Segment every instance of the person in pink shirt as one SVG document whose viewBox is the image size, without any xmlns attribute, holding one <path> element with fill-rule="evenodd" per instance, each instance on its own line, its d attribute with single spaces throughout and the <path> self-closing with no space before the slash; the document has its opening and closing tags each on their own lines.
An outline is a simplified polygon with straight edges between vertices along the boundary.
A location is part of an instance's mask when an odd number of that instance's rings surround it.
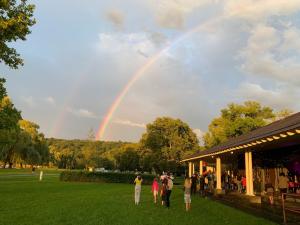
<svg viewBox="0 0 300 225">
<path fill-rule="evenodd" d="M 157 203 L 157 198 L 159 190 L 159 186 L 158 182 L 156 178 L 154 178 L 152 186 L 152 190 L 154 201 L 154 203 Z"/>
</svg>

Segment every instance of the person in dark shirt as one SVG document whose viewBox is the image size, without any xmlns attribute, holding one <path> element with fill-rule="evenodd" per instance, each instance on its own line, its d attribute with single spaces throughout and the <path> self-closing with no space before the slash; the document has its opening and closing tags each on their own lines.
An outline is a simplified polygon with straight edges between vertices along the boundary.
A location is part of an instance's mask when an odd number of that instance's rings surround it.
<svg viewBox="0 0 300 225">
<path fill-rule="evenodd" d="M 191 192 L 192 194 L 196 194 L 197 188 L 197 183 L 198 179 L 197 174 L 193 174 L 191 178 Z"/>
</svg>

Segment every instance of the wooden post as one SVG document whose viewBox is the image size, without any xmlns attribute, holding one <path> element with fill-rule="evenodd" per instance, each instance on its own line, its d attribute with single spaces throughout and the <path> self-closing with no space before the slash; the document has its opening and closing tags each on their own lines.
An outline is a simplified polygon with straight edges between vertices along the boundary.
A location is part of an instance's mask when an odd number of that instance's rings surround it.
<svg viewBox="0 0 300 225">
<path fill-rule="evenodd" d="M 192 163 L 192 176 L 195 172 L 195 163 Z"/>
<path fill-rule="evenodd" d="M 249 185 L 249 195 L 254 196 L 253 178 L 253 165 L 252 156 L 252 152 L 248 152 L 249 168 L 249 181 L 248 179 Z"/>
<path fill-rule="evenodd" d="M 253 186 L 253 176 L 252 159 L 252 152 L 245 152 L 245 166 L 246 184 L 246 194 L 252 196 L 254 195 Z"/>
<path fill-rule="evenodd" d="M 249 169 L 248 165 L 249 167 L 248 152 L 245 152 L 245 169 L 246 183 L 246 192 L 247 196 L 249 192 L 249 188 L 248 175 L 249 177 L 248 173 Z"/>
<path fill-rule="evenodd" d="M 192 175 L 192 162 L 190 162 L 188 163 L 189 167 L 189 177 L 193 176 Z"/>
<path fill-rule="evenodd" d="M 217 183 L 216 188 L 217 190 L 221 190 L 222 189 L 221 184 L 221 160 L 218 156 L 218 158 L 216 158 L 216 169 Z"/>
<path fill-rule="evenodd" d="M 200 160 L 199 165 L 199 171 L 201 177 L 203 173 L 203 162 L 204 161 Z"/>
</svg>

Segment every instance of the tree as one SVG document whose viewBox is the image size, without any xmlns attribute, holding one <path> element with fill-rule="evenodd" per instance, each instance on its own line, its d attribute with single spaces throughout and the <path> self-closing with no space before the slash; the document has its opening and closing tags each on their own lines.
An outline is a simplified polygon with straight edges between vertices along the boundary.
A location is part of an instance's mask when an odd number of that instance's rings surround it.
<svg viewBox="0 0 300 225">
<path fill-rule="evenodd" d="M 49 157 L 49 149 L 43 134 L 38 131 L 39 127 L 38 125 L 30 121 L 26 120 L 21 120 L 20 119 L 19 124 L 21 131 L 16 147 L 16 152 L 20 152 L 21 157 L 20 158 L 26 163 L 31 165 L 40 164 L 47 162 Z M 20 138 L 20 137 L 24 137 L 25 138 Z"/>
<path fill-rule="evenodd" d="M 180 168 L 180 160 L 189 152 L 193 151 L 197 151 L 199 147 L 198 142 L 197 136 L 187 124 L 183 122 L 179 119 L 174 119 L 167 117 L 161 117 L 163 118 L 158 118 L 152 123 L 147 125 L 147 129 L 145 134 L 141 137 L 140 143 L 142 151 L 142 161 L 144 165 L 148 170 L 150 166 L 159 171 L 171 169 L 175 172 L 172 168 L 175 167 L 172 165 L 177 164 Z"/>
<path fill-rule="evenodd" d="M 198 140 L 196 135 L 188 125 L 179 119 L 174 119 L 167 117 L 163 117 L 161 118 L 157 118 L 152 124 L 148 124 L 146 133 L 144 133 L 140 142 L 144 149 L 149 149 L 154 152 L 158 152 L 162 153 L 166 156 L 168 160 L 173 160 L 180 161 L 185 152 L 192 150 L 197 150 L 199 146 L 198 145 Z"/>
<path fill-rule="evenodd" d="M 7 162 L 11 167 L 14 152 L 14 148 L 17 142 L 18 142 L 18 138 L 20 133 L 20 129 L 18 123 L 21 118 L 21 114 L 14 106 L 10 99 L 7 95 L 5 87 L 4 88 L 5 79 L 0 78 L 0 160 L 4 162 L 4 168 Z"/>
<path fill-rule="evenodd" d="M 127 147 L 125 151 L 121 153 L 120 153 L 116 156 L 116 160 L 117 166 L 121 171 L 135 171 L 133 170 L 139 169 L 139 160 L 140 156 L 139 155 L 135 149 L 131 147 Z"/>
<path fill-rule="evenodd" d="M 95 134 L 93 128 L 90 128 L 90 130 L 88 132 L 87 140 L 92 141 L 96 140 L 95 139 Z"/>
<path fill-rule="evenodd" d="M 253 101 L 247 101 L 240 105 L 232 103 L 225 108 L 221 110 L 221 116 L 213 119 L 209 126 L 208 131 L 204 136 L 204 142 L 206 147 L 209 148 L 220 144 L 225 142 L 230 138 L 242 135 L 265 125 L 271 122 L 275 117 L 273 110 L 269 107 L 263 107 L 260 103 Z"/>
<path fill-rule="evenodd" d="M 31 33 L 29 28 L 35 24 L 35 19 L 33 19 L 34 5 L 30 4 L 27 4 L 27 0 L 19 0 L 21 1 L 13 0 L 0 0 L 0 62 L 4 62 L 7 65 L 12 68 L 17 69 L 19 65 L 23 65 L 23 61 L 18 54 L 14 48 L 8 46 L 8 43 L 19 40 L 26 40 L 26 36 Z"/>
</svg>

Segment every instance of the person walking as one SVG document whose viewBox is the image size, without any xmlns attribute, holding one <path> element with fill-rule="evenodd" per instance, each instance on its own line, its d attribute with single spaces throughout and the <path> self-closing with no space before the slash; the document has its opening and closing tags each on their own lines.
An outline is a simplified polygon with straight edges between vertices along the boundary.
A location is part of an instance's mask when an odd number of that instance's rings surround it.
<svg viewBox="0 0 300 225">
<path fill-rule="evenodd" d="M 167 185 L 168 181 L 166 177 L 165 176 L 162 180 L 162 185 L 160 194 L 161 198 L 161 204 L 164 205 L 165 205 L 166 201 L 167 189 Z"/>
<path fill-rule="evenodd" d="M 138 205 L 140 201 L 141 185 L 143 180 L 142 179 L 140 175 L 138 175 L 135 179 L 134 181 L 135 185 L 135 205 Z"/>
<path fill-rule="evenodd" d="M 189 211 L 191 207 L 191 179 L 188 177 L 186 177 L 184 183 L 184 200 L 186 207 L 186 211 Z"/>
<path fill-rule="evenodd" d="M 167 176 L 167 183 L 166 198 L 166 207 L 169 208 L 170 206 L 170 198 L 172 191 L 173 186 L 173 182 L 171 178 L 170 173 L 168 173 Z"/>
<path fill-rule="evenodd" d="M 159 186 L 158 182 L 156 178 L 154 178 L 152 185 L 152 192 L 154 200 L 155 205 L 157 202 L 157 198 L 159 190 Z"/>
</svg>

